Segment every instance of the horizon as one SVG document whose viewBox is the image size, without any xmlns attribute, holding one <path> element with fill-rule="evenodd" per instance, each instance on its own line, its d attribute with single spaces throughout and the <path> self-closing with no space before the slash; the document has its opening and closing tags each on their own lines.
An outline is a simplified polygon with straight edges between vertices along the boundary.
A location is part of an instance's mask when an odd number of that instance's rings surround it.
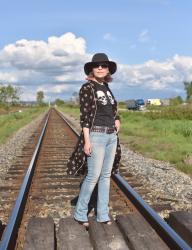
<svg viewBox="0 0 192 250">
<path fill-rule="evenodd" d="M 191 50 L 192 30 L 188 27 L 192 20 L 190 13 L 192 2 L 187 0 L 183 4 L 178 0 L 173 1 L 169 0 L 131 0 L 115 2 L 110 2 L 110 9 L 107 2 L 99 1 L 92 7 L 87 0 L 79 2 L 72 0 L 66 3 L 60 0 L 42 2 L 35 1 L 28 3 L 22 0 L 13 3 L 9 1 L 2 3 L 0 14 L 1 31 L 0 50 L 0 83 L 5 84 L 9 83 L 15 86 L 21 87 L 23 93 L 20 99 L 35 100 L 37 91 L 42 90 L 45 94 L 45 100 L 69 99 L 74 91 L 78 92 L 86 77 L 83 68 L 85 63 L 91 60 L 93 54 L 100 52 L 106 53 L 110 60 L 116 61 L 118 70 L 113 76 L 114 80 L 109 85 L 117 100 L 161 98 L 173 98 L 180 95 L 184 100 L 186 96 L 183 81 L 192 81 L 192 61 Z"/>
</svg>

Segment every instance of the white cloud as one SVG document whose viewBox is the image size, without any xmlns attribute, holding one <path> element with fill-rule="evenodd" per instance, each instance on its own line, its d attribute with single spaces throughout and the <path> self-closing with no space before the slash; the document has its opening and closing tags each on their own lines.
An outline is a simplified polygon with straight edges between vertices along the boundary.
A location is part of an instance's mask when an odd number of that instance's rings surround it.
<svg viewBox="0 0 192 250">
<path fill-rule="evenodd" d="M 57 84 L 63 84 L 67 81 L 72 82 L 83 80 L 85 78 L 82 65 L 86 62 L 90 60 L 91 55 L 86 52 L 86 43 L 85 39 L 76 37 L 74 34 L 69 32 L 64 34 L 59 37 L 53 36 L 49 37 L 47 43 L 46 41 L 30 40 L 22 39 L 6 46 L 0 51 L 0 82 L 7 83 L 13 83 L 19 85 L 29 86 L 29 88 L 33 89 L 34 95 L 39 85 L 40 86 L 44 85 L 51 86 Z M 29 91 L 28 87 L 24 90 L 26 95 Z M 31 91 L 31 95 L 28 95 L 33 100 Z"/>
<path fill-rule="evenodd" d="M 149 41 L 150 39 L 149 30 L 147 29 L 143 30 L 140 32 L 140 33 L 138 38 L 139 42 L 144 43 Z"/>
<path fill-rule="evenodd" d="M 8 78 L 10 82 L 13 83 L 17 83 L 18 79 L 19 78 L 15 75 L 17 74 L 6 72 L 0 72 L 0 81 L 4 82 L 8 82 L 7 81 Z"/>
<path fill-rule="evenodd" d="M 141 86 L 148 89 L 152 90 L 156 90 L 177 89 L 183 90 L 183 81 L 192 81 L 192 57 L 190 57 L 175 55 L 172 59 L 168 59 L 164 62 L 159 62 L 152 60 L 146 61 L 145 63 L 138 65 L 118 65 L 119 71 L 115 77 L 116 81 L 123 81 L 124 85 L 131 86 Z"/>
<path fill-rule="evenodd" d="M 47 98 L 54 98 L 55 96 L 60 94 L 71 93 L 78 90 L 80 86 L 80 81 L 85 81 L 85 75 L 83 69 L 84 63 L 91 60 L 91 55 L 86 52 L 86 40 L 71 33 L 66 33 L 59 37 L 53 36 L 48 38 L 48 41 L 29 40 L 23 39 L 15 42 L 4 47 L 0 52 L 0 82 L 7 83 L 12 83 L 15 85 L 22 86 L 23 92 L 23 99 L 35 100 L 36 96 L 36 91 L 42 89 L 46 94 Z M 114 77 L 114 82 L 120 83 L 116 86 L 122 86 L 122 91 L 124 86 L 140 87 L 158 91 L 171 89 L 179 91 L 179 89 L 183 92 L 183 81 L 192 81 L 192 57 L 176 55 L 174 57 L 168 59 L 163 62 L 159 62 L 154 60 L 149 60 L 142 64 L 132 65 L 118 64 L 118 70 Z M 149 32 L 146 30 L 141 33 L 141 38 L 146 38 Z M 115 61 L 117 59 L 111 59 Z"/>
<path fill-rule="evenodd" d="M 43 85 L 37 88 L 37 91 L 43 91 L 45 93 L 55 93 L 59 94 L 57 93 L 62 93 L 66 91 L 70 91 L 68 90 L 73 89 L 73 86 L 70 84 L 65 83 L 65 84 L 58 85 L 60 84 L 52 85 Z"/>
<path fill-rule="evenodd" d="M 36 101 L 36 97 L 35 93 L 31 92 L 26 92 L 21 94 L 21 99 L 25 101 Z"/>
<path fill-rule="evenodd" d="M 27 75 L 35 82 L 42 78 L 49 81 L 61 75 L 68 75 L 68 79 L 73 80 L 73 72 L 75 72 L 82 63 L 86 62 L 89 56 L 85 51 L 85 40 L 82 38 L 76 38 L 74 34 L 70 33 L 67 33 L 59 37 L 52 36 L 48 38 L 48 42 L 40 41 L 29 40 L 23 39 L 18 41 L 14 44 L 10 44 L 4 47 L 4 49 L 0 51 L 0 66 L 6 73 L 6 69 L 11 74 L 18 76 L 17 81 L 23 81 L 22 74 Z M 6 81 L 12 81 L 9 77 Z M 18 72 L 22 72 L 21 76 Z M 79 74 L 81 73 L 79 70 Z"/>
<path fill-rule="evenodd" d="M 103 39 L 106 40 L 111 41 L 115 41 L 115 37 L 110 33 L 106 33 L 105 35 L 104 33 Z"/>
</svg>

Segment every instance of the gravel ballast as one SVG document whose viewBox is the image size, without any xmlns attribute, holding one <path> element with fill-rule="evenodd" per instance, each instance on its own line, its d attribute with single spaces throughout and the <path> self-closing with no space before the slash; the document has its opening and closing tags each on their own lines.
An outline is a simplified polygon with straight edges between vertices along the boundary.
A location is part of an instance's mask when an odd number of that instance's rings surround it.
<svg viewBox="0 0 192 250">
<path fill-rule="evenodd" d="M 131 150 L 126 146 L 121 143 L 122 155 L 121 161 L 127 168 L 128 172 L 138 177 L 138 178 L 150 192 L 149 196 L 151 196 L 151 201 L 160 200 L 166 200 L 171 202 L 172 211 L 184 210 L 188 211 L 192 211 L 192 178 L 186 174 L 179 171 L 173 165 L 168 162 L 148 158 L 139 153 L 135 152 Z M 79 119 L 78 119 L 66 114 L 64 114 L 71 122 L 76 129 L 76 130 L 80 131 Z M 164 211 L 162 215 L 160 212 L 161 217 L 165 217 L 168 215 L 168 211 Z M 121 169 L 120 172 L 121 175 Z"/>
<path fill-rule="evenodd" d="M 126 166 L 128 172 L 138 177 L 139 181 L 150 191 L 149 197 L 150 196 L 152 201 L 161 199 L 170 200 L 173 211 L 184 210 L 188 211 L 192 211 L 192 179 L 187 175 L 179 171 L 171 164 L 167 162 L 151 159 L 131 150 L 125 145 L 121 144 L 122 154 L 121 162 Z M 30 137 L 35 131 L 38 127 L 43 118 L 44 114 L 42 114 L 28 125 L 22 128 L 9 139 L 4 145 L 0 145 L 0 185 L 2 180 L 9 168 L 14 162 L 17 156 L 21 153 L 24 146 L 28 141 Z M 69 120 L 76 130 L 80 132 L 81 130 L 79 123 L 79 119 L 77 119 L 69 115 L 65 114 L 63 115 Z M 165 217 L 166 215 L 166 210 L 162 216 Z"/>
<path fill-rule="evenodd" d="M 42 120 L 45 115 L 45 113 L 44 113 L 40 115 L 30 123 L 20 129 L 13 135 L 7 140 L 5 144 L 0 145 L 0 182 L 1 184 L 2 180 L 6 174 L 11 165 L 14 164 L 15 158 L 16 160 L 17 155 L 21 155 L 22 151 L 22 149 L 27 143 L 29 139 L 39 126 Z"/>
</svg>

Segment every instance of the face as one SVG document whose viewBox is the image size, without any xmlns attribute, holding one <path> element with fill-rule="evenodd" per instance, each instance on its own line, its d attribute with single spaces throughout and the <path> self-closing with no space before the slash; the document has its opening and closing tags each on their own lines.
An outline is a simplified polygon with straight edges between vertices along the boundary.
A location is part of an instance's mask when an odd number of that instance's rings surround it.
<svg viewBox="0 0 192 250">
<path fill-rule="evenodd" d="M 94 67 L 93 65 L 93 70 L 92 70 L 95 77 L 98 78 L 102 78 L 106 77 L 109 72 L 109 69 L 107 63 L 95 63 Z"/>
</svg>

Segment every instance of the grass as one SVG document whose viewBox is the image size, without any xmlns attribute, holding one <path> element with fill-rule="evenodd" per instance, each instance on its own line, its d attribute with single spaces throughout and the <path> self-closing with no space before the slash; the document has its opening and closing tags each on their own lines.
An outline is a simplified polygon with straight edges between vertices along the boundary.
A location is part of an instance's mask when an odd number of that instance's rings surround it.
<svg viewBox="0 0 192 250">
<path fill-rule="evenodd" d="M 44 107 L 41 108 L 36 107 L 34 107 L 36 108 L 32 108 L 24 109 L 23 112 L 19 113 L 19 112 L 7 114 L 5 115 L 0 115 L 0 144 L 1 144 L 5 143 L 7 139 L 11 136 L 18 130 L 22 127 L 29 123 L 48 108 Z M 23 109 L 21 108 L 20 108 L 21 110 Z"/>
<path fill-rule="evenodd" d="M 151 111 L 146 113 L 146 116 L 151 119 L 158 119 L 165 118 L 171 120 L 192 120 L 192 104 L 186 104 L 186 105 L 168 106 L 152 107 L 148 106 L 148 110 Z"/>
<path fill-rule="evenodd" d="M 144 113 L 134 112 L 133 113 L 121 111 L 121 129 L 120 136 L 121 142 L 127 143 L 130 148 L 143 154 L 149 157 L 160 160 L 168 161 L 171 163 L 175 164 L 177 168 L 186 173 L 192 174 L 192 166 L 184 164 L 184 160 L 186 156 L 192 153 L 192 120 L 172 120 L 160 118 L 155 120 L 150 118 L 146 117 Z"/>
<path fill-rule="evenodd" d="M 80 116 L 80 114 L 79 105 L 67 104 L 64 105 L 59 107 L 59 110 L 64 113 L 70 114 L 76 118 L 79 118 Z"/>
<path fill-rule="evenodd" d="M 0 104 L 0 115 L 3 115 L 18 111 L 18 110 L 22 108 L 18 106 L 7 106 Z"/>
<path fill-rule="evenodd" d="M 174 111 L 174 107 L 169 108 L 167 107 L 160 110 L 162 115 L 160 115 L 155 112 L 151 111 L 152 115 L 147 112 L 146 113 L 140 112 L 131 112 L 120 110 L 121 122 L 121 129 L 119 134 L 120 138 L 120 142 L 126 144 L 133 150 L 141 153 L 146 156 L 151 158 L 160 160 L 167 161 L 174 164 L 178 169 L 192 176 L 192 166 L 185 164 L 184 160 L 186 156 L 192 154 L 192 120 L 190 119 L 191 113 L 184 107 L 185 111 L 185 115 L 183 115 L 183 110 L 180 106 L 179 111 L 175 109 Z M 78 105 L 74 106 L 67 105 L 59 109 L 65 113 L 65 112 L 79 118 L 79 109 Z M 186 111 L 190 115 L 188 116 L 186 115 Z M 179 107 L 175 107 L 177 109 Z"/>
</svg>

